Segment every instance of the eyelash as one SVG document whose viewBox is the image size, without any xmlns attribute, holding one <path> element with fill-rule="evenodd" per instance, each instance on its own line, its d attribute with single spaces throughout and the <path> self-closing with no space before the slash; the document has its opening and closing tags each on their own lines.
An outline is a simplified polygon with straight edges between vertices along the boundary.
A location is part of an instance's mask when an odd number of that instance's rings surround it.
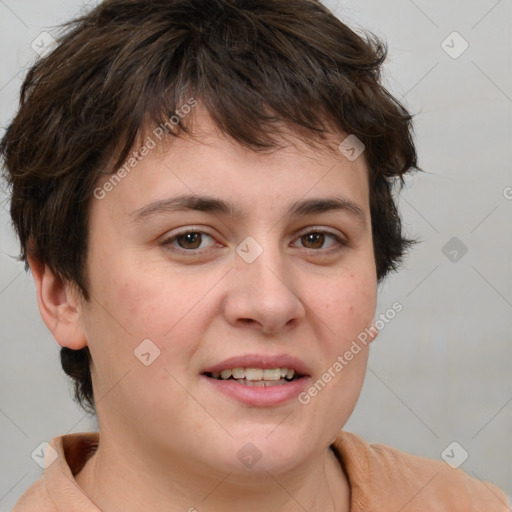
<svg viewBox="0 0 512 512">
<path fill-rule="evenodd" d="M 177 233 L 161 242 L 161 245 L 166 247 L 168 250 L 190 256 L 198 256 L 209 250 L 207 249 L 186 249 L 173 246 L 172 245 L 177 239 L 188 234 L 195 234 L 206 235 L 213 239 L 213 236 L 204 231 L 191 229 Z M 329 231 L 317 229 L 313 229 L 299 235 L 296 239 L 298 239 L 311 234 L 320 234 L 325 235 L 334 239 L 336 243 L 332 245 L 337 247 L 331 247 L 327 249 L 310 249 L 303 247 L 302 249 L 329 254 L 333 252 L 336 252 L 348 246 L 348 243 L 336 234 Z"/>
</svg>

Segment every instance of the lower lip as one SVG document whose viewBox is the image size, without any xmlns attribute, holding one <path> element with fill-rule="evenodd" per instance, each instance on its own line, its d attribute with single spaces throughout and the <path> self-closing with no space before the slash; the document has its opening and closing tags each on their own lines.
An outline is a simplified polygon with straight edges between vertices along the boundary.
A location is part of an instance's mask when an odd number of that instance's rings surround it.
<svg viewBox="0 0 512 512">
<path fill-rule="evenodd" d="M 309 377 L 302 377 L 282 385 L 274 386 L 257 387 L 240 384 L 233 380 L 218 380 L 202 375 L 216 390 L 247 405 L 261 407 L 275 406 L 280 405 L 297 398 L 300 393 L 308 386 Z"/>
</svg>

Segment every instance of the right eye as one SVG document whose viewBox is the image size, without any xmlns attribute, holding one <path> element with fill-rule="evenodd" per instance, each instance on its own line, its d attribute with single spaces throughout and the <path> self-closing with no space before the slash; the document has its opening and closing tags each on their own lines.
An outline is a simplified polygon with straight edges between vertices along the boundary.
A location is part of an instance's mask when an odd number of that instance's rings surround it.
<svg viewBox="0 0 512 512">
<path fill-rule="evenodd" d="M 206 248 L 203 244 L 204 239 L 207 238 L 213 239 L 210 235 L 204 232 L 200 231 L 188 230 L 190 231 L 183 231 L 172 236 L 166 239 L 162 242 L 162 245 L 171 250 L 182 252 L 188 252 L 197 251 L 201 252 Z"/>
</svg>

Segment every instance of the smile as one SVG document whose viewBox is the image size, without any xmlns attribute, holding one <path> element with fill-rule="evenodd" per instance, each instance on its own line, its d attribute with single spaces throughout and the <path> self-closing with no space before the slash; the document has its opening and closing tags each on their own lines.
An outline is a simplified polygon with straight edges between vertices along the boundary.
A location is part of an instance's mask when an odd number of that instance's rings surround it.
<svg viewBox="0 0 512 512">
<path fill-rule="evenodd" d="M 261 387 L 284 385 L 301 377 L 294 369 L 286 368 L 242 368 L 229 368 L 219 372 L 206 372 L 205 375 L 210 378 L 218 380 L 231 380 L 246 386 Z"/>
<path fill-rule="evenodd" d="M 306 389 L 311 380 L 310 371 L 300 359 L 287 355 L 276 356 L 260 355 L 253 354 L 230 358 L 209 368 L 205 368 L 201 375 L 209 387 L 216 395 L 225 397 L 232 401 L 253 407 L 274 407 L 296 400 L 298 395 Z"/>
</svg>

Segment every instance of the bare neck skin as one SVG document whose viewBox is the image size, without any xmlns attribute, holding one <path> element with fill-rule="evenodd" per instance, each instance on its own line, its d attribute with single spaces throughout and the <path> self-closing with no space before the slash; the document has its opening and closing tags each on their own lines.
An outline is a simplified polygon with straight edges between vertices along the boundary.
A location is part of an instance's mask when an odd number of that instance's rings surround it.
<svg viewBox="0 0 512 512">
<path fill-rule="evenodd" d="M 278 510 L 286 512 L 332 512 L 348 512 L 350 508 L 350 488 L 345 474 L 333 451 L 328 449 L 314 460 L 309 460 L 295 470 L 276 476 L 260 471 L 257 477 L 251 474 L 239 475 L 214 472 L 189 462 L 169 460 L 165 467 L 158 462 L 149 467 L 146 457 L 138 458 L 135 450 L 123 450 L 119 444 L 105 450 L 101 443 L 97 451 L 89 460 L 80 473 L 75 476 L 76 482 L 98 508 L 105 512 L 132 512 L 149 509 L 153 512 L 227 512 L 243 510 L 247 512 L 259 512 L 263 510 Z"/>
</svg>

